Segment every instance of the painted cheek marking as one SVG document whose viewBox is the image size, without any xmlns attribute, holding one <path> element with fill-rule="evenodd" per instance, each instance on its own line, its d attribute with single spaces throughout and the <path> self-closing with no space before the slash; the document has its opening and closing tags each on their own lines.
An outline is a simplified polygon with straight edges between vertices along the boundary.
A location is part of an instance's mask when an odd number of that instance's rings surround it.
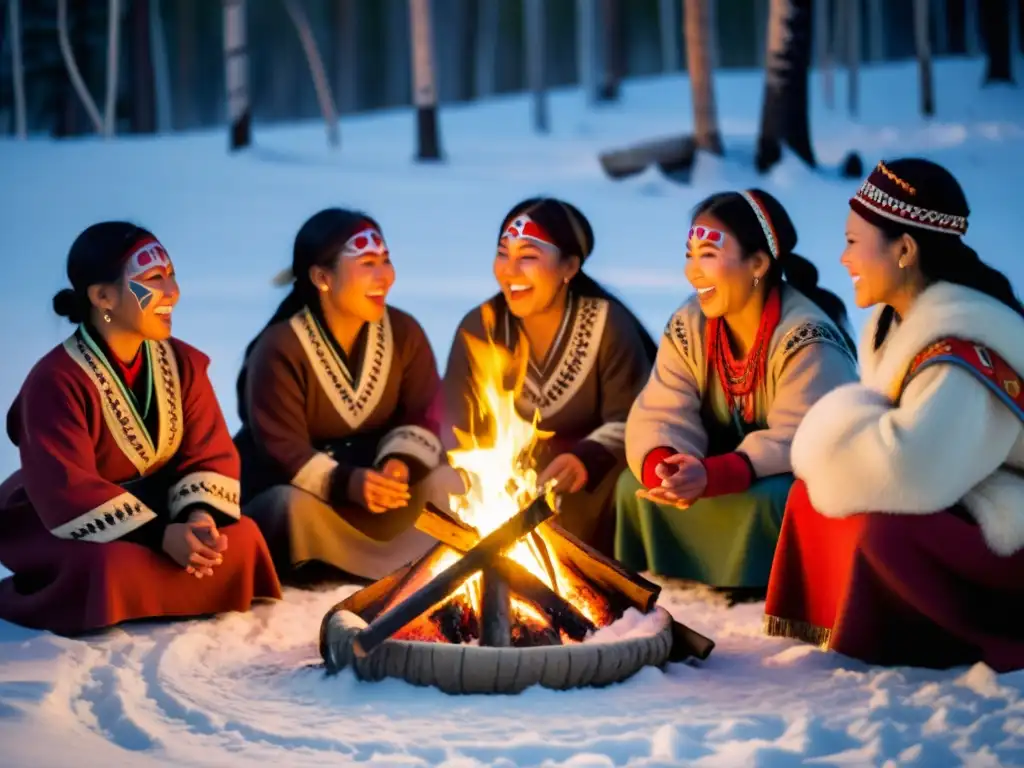
<svg viewBox="0 0 1024 768">
<path fill-rule="evenodd" d="M 153 291 L 146 286 L 134 280 L 129 280 L 129 287 L 132 293 L 135 297 L 141 310 L 145 310 L 152 301 L 153 297 Z"/>
</svg>

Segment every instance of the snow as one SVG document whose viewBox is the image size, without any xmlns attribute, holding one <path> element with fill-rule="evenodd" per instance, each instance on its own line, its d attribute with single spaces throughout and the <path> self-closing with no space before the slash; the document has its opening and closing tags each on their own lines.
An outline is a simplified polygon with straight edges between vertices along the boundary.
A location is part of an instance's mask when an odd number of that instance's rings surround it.
<svg viewBox="0 0 1024 768">
<path fill-rule="evenodd" d="M 856 121 L 814 105 L 815 147 L 824 169 L 812 172 L 790 158 L 763 179 L 750 170 L 763 81 L 760 73 L 719 73 L 716 90 L 729 157 L 699 159 L 690 187 L 677 185 L 653 172 L 618 183 L 604 179 L 594 159 L 598 150 L 687 130 L 688 85 L 682 76 L 630 82 L 619 106 L 585 110 L 578 91 L 557 92 L 551 100 L 551 136 L 532 135 L 528 97 L 442 110 L 443 167 L 412 164 L 413 119 L 407 110 L 345 120 L 340 153 L 329 151 L 320 124 L 256 129 L 257 148 L 229 157 L 224 131 L 150 139 L 0 142 L 0 229 L 4 251 L 0 314 L 4 334 L 0 403 L 10 403 L 32 363 L 70 331 L 50 310 L 50 297 L 64 285 L 63 261 L 74 235 L 95 220 L 125 216 L 153 228 L 176 260 L 183 292 L 174 332 L 212 355 L 214 384 L 234 428 L 234 380 L 243 349 L 282 295 L 268 283 L 289 262 L 292 237 L 303 220 L 322 205 L 362 206 L 381 220 L 399 273 L 391 301 L 421 319 L 443 365 L 455 325 L 466 310 L 493 291 L 489 265 L 500 218 L 515 201 L 541 191 L 577 202 L 594 223 L 598 245 L 589 270 L 625 298 L 655 333 L 688 293 L 681 257 L 689 210 L 702 196 L 719 189 L 759 185 L 781 197 L 801 233 L 800 251 L 816 262 L 824 282 L 851 304 L 850 282 L 838 264 L 847 199 L 858 185 L 835 172 L 847 150 L 858 149 L 869 167 L 881 156 L 922 155 L 944 163 L 962 180 L 974 210 L 968 241 L 1021 287 L 1024 222 L 1014 186 L 1024 170 L 1024 102 L 1018 89 L 979 89 L 984 63 L 961 59 L 936 63 L 938 115 L 927 123 L 917 116 L 916 68 L 910 63 L 862 69 L 862 113 Z M 325 679 L 315 645 L 320 619 L 352 586 L 316 591 L 289 590 L 281 603 L 205 621 L 125 626 L 87 640 L 69 640 L 0 623 L 0 739 L 3 765 L 221 765 L 566 766 L 1012 765 L 1024 763 L 1024 672 L 998 675 L 982 665 L 946 671 L 872 667 L 795 642 L 761 635 L 763 603 L 731 607 L 706 590 L 668 584 L 659 604 L 718 644 L 708 662 L 645 669 L 623 685 L 564 693 L 534 689 L 513 697 L 454 697 L 392 681 L 359 684 L 349 672 Z M 0 475 L 17 467 L 16 450 L 0 445 Z M 846 104 L 841 76 L 835 103 Z"/>
</svg>

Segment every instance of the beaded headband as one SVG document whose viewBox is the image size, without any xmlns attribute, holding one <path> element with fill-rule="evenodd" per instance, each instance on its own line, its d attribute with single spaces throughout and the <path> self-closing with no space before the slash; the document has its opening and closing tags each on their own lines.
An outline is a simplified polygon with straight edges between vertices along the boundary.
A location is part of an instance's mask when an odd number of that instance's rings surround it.
<svg viewBox="0 0 1024 768">
<path fill-rule="evenodd" d="M 769 217 L 760 202 L 752 195 L 746 191 L 741 191 L 740 193 L 751 207 L 755 214 L 761 227 L 767 241 L 770 253 L 773 259 L 779 259 L 779 253 L 778 242 L 772 225 Z"/>
<path fill-rule="evenodd" d="M 937 232 L 961 236 L 965 234 L 968 226 L 967 217 L 945 213 L 915 205 L 907 200 L 917 195 L 917 190 L 890 170 L 882 161 L 877 166 L 863 183 L 854 197 L 850 199 L 850 207 L 856 211 L 875 215 L 911 226 Z"/>
</svg>

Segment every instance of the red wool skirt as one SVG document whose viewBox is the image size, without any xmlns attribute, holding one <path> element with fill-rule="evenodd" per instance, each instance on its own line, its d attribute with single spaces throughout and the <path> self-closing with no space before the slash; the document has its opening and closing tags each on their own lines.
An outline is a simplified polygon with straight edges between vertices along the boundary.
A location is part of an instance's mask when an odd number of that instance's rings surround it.
<svg viewBox="0 0 1024 768">
<path fill-rule="evenodd" d="M 195 578 L 164 554 L 130 542 L 96 543 L 59 539 L 47 531 L 31 508 L 24 504 L 0 509 L 4 517 L 0 531 L 0 561 L 15 575 L 0 581 L 0 620 L 64 635 L 75 635 L 109 627 L 129 620 L 196 617 L 226 612 L 248 610 L 256 598 L 281 598 L 281 589 L 266 544 L 255 523 L 247 517 L 221 529 L 228 539 L 228 548 L 212 577 Z"/>
<path fill-rule="evenodd" d="M 804 482 L 796 481 L 789 496 L 768 587 L 765 623 L 768 634 L 800 638 L 869 663 L 943 668 L 983 661 L 999 673 L 1024 668 L 1024 620 L 1019 607 L 1024 604 L 1024 551 L 1003 558 L 989 550 L 976 523 L 960 508 L 925 515 L 873 513 L 838 519 L 827 518 L 812 508 Z"/>
</svg>

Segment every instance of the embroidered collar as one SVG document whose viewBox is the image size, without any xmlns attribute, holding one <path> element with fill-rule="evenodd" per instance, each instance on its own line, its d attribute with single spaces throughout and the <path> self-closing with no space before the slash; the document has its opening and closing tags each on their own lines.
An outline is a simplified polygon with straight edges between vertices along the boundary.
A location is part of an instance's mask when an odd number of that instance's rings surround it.
<svg viewBox="0 0 1024 768">
<path fill-rule="evenodd" d="M 83 325 L 63 343 L 64 349 L 74 362 L 82 369 L 98 392 L 105 423 L 119 448 L 142 475 L 164 464 L 178 451 L 182 438 L 183 420 L 180 376 L 176 358 L 169 342 L 145 341 L 144 345 L 153 381 L 151 389 L 158 411 L 156 440 L 149 432 L 134 396 L 125 386 L 100 347 Z"/>
<path fill-rule="evenodd" d="M 542 418 L 548 418 L 558 413 L 575 396 L 595 365 L 608 314 L 608 302 L 602 298 L 570 297 L 561 327 L 543 363 L 539 366 L 530 360 L 520 400 L 521 406 L 530 411 L 539 410 Z M 506 310 L 504 328 L 506 345 L 512 348 L 518 336 L 518 329 L 511 313 Z"/>
<path fill-rule="evenodd" d="M 329 334 L 307 306 L 291 317 L 290 324 L 300 343 L 321 386 L 337 412 L 350 428 L 357 429 L 379 404 L 389 375 L 393 356 L 393 339 L 389 316 L 387 311 L 381 321 L 370 326 L 356 378 L 336 351 Z"/>
</svg>

